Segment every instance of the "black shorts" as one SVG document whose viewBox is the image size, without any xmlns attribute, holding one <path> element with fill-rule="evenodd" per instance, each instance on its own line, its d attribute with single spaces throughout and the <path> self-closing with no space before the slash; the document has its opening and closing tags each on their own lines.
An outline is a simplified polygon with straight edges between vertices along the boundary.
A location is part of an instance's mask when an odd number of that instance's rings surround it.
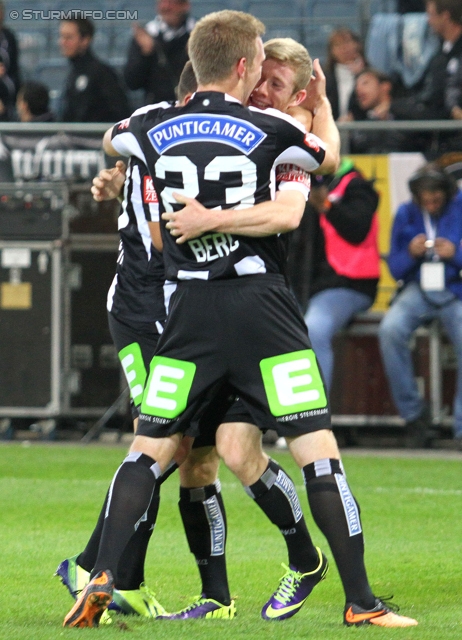
<svg viewBox="0 0 462 640">
<path fill-rule="evenodd" d="M 179 432 L 194 436 L 200 434 L 200 422 L 194 419 L 214 398 L 230 389 L 239 396 L 253 423 L 263 429 L 275 429 L 279 435 L 291 437 L 330 427 L 330 414 L 324 383 L 314 354 L 311 348 L 305 323 L 294 299 L 281 276 L 266 274 L 211 282 L 193 280 L 180 283 L 171 299 L 169 316 L 152 363 L 141 408 L 138 434 L 154 437 L 163 437 Z M 232 402 L 223 401 L 222 420 Z"/>
<path fill-rule="evenodd" d="M 151 361 L 155 353 L 160 336 L 155 324 L 140 323 L 133 326 L 128 325 L 117 318 L 112 313 L 108 313 L 108 320 L 111 336 L 118 352 L 127 381 L 127 384 L 136 390 L 138 385 L 144 385 Z M 239 399 L 234 400 L 228 409 L 229 402 L 222 395 L 215 398 L 213 402 L 207 406 L 205 413 L 197 421 L 199 425 L 200 436 L 194 440 L 193 447 L 214 446 L 216 430 L 221 422 L 252 422 L 252 417 Z M 131 402 L 131 410 L 133 418 L 138 417 L 142 397 L 142 393 L 136 396 L 137 401 L 136 405 L 132 393 Z M 125 358 L 129 357 L 130 363 L 135 362 L 136 356 L 140 351 L 144 367 L 140 363 L 135 367 L 130 367 Z M 226 409 L 222 410 L 222 402 L 225 402 Z"/>
<path fill-rule="evenodd" d="M 133 418 L 138 417 L 144 388 L 151 361 L 156 350 L 160 335 L 155 323 L 135 323 L 128 325 L 109 312 L 108 321 L 110 333 L 117 350 L 128 385 L 130 389 L 132 413 Z"/>
</svg>

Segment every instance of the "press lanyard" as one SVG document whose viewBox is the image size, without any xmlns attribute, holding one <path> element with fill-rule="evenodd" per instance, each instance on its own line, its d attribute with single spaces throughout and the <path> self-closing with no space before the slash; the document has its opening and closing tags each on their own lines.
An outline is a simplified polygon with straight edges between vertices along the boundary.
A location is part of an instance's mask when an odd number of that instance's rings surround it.
<svg viewBox="0 0 462 640">
<path fill-rule="evenodd" d="M 431 251 L 431 256 L 433 261 L 438 261 L 439 257 L 434 252 L 434 245 L 437 234 L 437 220 L 434 220 L 427 211 L 423 211 L 423 218 L 425 230 L 426 235 L 427 239 L 426 245 L 427 249 Z"/>
<path fill-rule="evenodd" d="M 420 285 L 422 290 L 428 292 L 440 292 L 445 290 L 445 270 L 444 263 L 440 261 L 439 257 L 434 251 L 434 247 L 437 231 L 437 221 L 433 219 L 427 211 L 423 211 L 423 216 L 424 224 L 427 239 L 425 243 L 427 250 L 426 256 L 427 260 L 420 265 Z"/>
</svg>

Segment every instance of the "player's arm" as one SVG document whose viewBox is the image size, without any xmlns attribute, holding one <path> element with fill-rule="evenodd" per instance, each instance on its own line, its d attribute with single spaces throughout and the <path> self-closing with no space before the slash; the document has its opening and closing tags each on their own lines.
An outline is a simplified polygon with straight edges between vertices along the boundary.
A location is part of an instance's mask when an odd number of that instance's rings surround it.
<svg viewBox="0 0 462 640">
<path fill-rule="evenodd" d="M 113 129 L 115 128 L 111 127 L 104 133 L 103 139 L 103 149 L 106 154 L 110 156 L 119 156 L 121 155 L 114 147 L 112 143 Z"/>
<path fill-rule="evenodd" d="M 325 143 L 325 156 L 323 161 L 319 167 L 311 173 L 318 174 L 328 174 L 335 173 L 340 163 L 340 135 L 332 114 L 331 106 L 326 94 L 326 80 L 318 59 L 313 60 L 313 69 L 315 73 L 307 87 L 307 96 L 300 106 L 310 111 L 313 115 L 311 131 L 314 134 Z"/>
<path fill-rule="evenodd" d="M 148 224 L 149 229 L 153 246 L 161 253 L 163 249 L 163 242 L 160 227 L 160 223 L 151 221 Z"/>
<path fill-rule="evenodd" d="M 285 190 L 277 192 L 275 201 L 267 201 L 246 209 L 211 210 L 207 209 L 195 199 L 189 198 L 181 194 L 173 194 L 177 201 L 185 205 L 181 210 L 174 212 L 167 212 L 162 214 L 162 218 L 167 221 L 166 228 L 177 238 L 176 242 L 180 244 L 197 237 L 206 232 L 217 232 L 256 237 L 261 237 L 290 231 L 297 228 L 302 218 L 306 202 L 306 196 L 298 190 Z"/>
</svg>

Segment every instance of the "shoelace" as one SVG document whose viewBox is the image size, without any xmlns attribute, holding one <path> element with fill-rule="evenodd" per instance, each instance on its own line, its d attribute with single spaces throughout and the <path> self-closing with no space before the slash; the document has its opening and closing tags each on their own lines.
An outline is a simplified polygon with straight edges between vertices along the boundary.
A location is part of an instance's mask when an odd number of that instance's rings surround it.
<svg viewBox="0 0 462 640">
<path fill-rule="evenodd" d="M 282 578 L 278 589 L 274 597 L 279 600 L 282 604 L 286 604 L 291 598 L 294 594 L 296 589 L 300 583 L 300 574 L 291 569 L 286 565 L 282 562 L 282 567 L 286 570 L 286 574 Z"/>
<path fill-rule="evenodd" d="M 393 612 L 396 613 L 400 610 L 400 607 L 395 603 L 389 602 L 393 599 L 394 595 L 390 595 L 388 596 L 376 596 L 377 599 Z"/>
<path fill-rule="evenodd" d="M 197 595 L 195 602 L 191 603 L 189 606 L 184 609 L 183 609 L 178 613 L 186 613 L 191 611 L 197 608 L 202 605 L 205 601 L 204 597 L 198 596 Z"/>
<path fill-rule="evenodd" d="M 150 598 L 156 600 L 155 594 L 145 583 L 141 583 L 140 586 L 140 591 L 147 595 Z"/>
</svg>

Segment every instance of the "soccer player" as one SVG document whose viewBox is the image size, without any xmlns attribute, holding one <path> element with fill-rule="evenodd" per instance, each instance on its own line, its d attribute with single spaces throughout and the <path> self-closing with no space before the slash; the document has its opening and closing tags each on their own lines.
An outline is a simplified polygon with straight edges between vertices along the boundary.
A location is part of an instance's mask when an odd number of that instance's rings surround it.
<svg viewBox="0 0 462 640">
<path fill-rule="evenodd" d="M 147 370 L 154 353 L 164 319 L 163 286 L 164 282 L 161 257 L 151 243 L 159 245 L 157 196 L 145 167 L 137 158 L 131 156 L 126 177 L 119 226 L 121 244 L 116 275 L 108 295 L 109 324 L 131 391 L 134 417 L 136 422 Z M 211 426 L 208 436 L 196 438 L 193 449 L 181 468 L 180 509 L 191 550 L 195 556 L 202 580 L 202 596 L 184 611 L 169 616 L 173 618 L 233 618 L 235 609 L 230 597 L 225 562 L 226 518 L 217 474 L 219 460 L 215 447 L 214 411 L 202 419 Z M 282 469 L 262 451 L 260 431 L 249 423 L 252 419 L 239 402 L 235 402 L 224 418 L 228 426 L 250 434 L 246 440 L 247 452 L 245 469 L 241 466 L 234 471 L 245 485 L 249 472 L 247 467 L 268 470 L 267 486 L 255 496 L 249 492 L 284 536 L 287 543 L 290 563 L 303 567 L 305 542 L 309 540 L 300 505 L 292 482 Z M 158 509 L 160 484 L 158 483 L 149 508 L 136 529 L 120 560 L 118 568 L 118 588 L 114 590 L 111 608 L 152 618 L 166 614 L 163 608 L 144 584 L 144 559 Z M 57 569 L 57 574 L 74 597 L 87 585 L 95 560 L 107 506 L 106 499 L 95 530 L 83 552 L 63 561 Z M 120 160 L 115 169 L 104 170 L 93 182 L 92 192 L 97 200 L 118 196 L 124 181 L 125 167 Z M 191 65 L 187 62 L 178 87 L 179 102 L 185 104 L 196 87 Z M 319 551 L 319 563 L 328 568 Z M 267 493 L 276 495 L 269 505 Z M 161 476 L 162 483 L 171 469 Z"/>
<path fill-rule="evenodd" d="M 351 494 L 346 501 L 342 491 L 342 482 L 349 491 L 343 472 L 339 450 L 332 432 L 320 430 L 304 436 L 304 443 L 299 440 L 287 440 L 296 461 L 308 452 L 315 464 L 300 465 L 304 474 L 310 507 L 315 521 L 328 540 L 338 568 L 344 589 L 346 601 L 344 622 L 348 624 L 370 623 L 385 626 L 409 626 L 411 619 L 396 615 L 382 602 L 373 597 L 367 578 L 364 562 L 364 544 L 359 510 Z M 304 103 L 314 114 L 312 126 L 319 127 L 316 114 L 324 94 L 323 89 L 313 83 L 308 98 L 298 75 L 304 60 L 304 47 L 292 40 L 276 38 L 264 44 L 266 58 L 263 64 L 261 77 L 250 97 L 250 104 L 262 109 L 275 108 L 304 117 L 299 105 Z M 190 205 L 176 213 L 164 213 L 163 218 L 170 221 L 166 225 L 181 244 L 189 237 L 193 238 L 221 223 L 217 219 L 216 212 L 208 212 L 195 201 L 190 201 Z M 348 519 L 348 503 L 358 509 L 358 526 L 354 529 Z M 315 61 L 318 82 L 322 81 L 322 71 Z M 370 614 L 358 613 L 358 605 Z M 283 593 L 275 598 L 283 600 Z M 246 233 L 244 224 L 241 233 Z"/>
<path fill-rule="evenodd" d="M 159 477 L 175 453 L 182 433 L 197 435 L 191 418 L 218 386 L 229 387 L 238 394 L 256 423 L 291 438 L 290 446 L 296 460 L 303 469 L 307 483 L 315 482 L 321 502 L 328 495 L 332 511 L 338 502 L 336 527 L 354 536 L 360 528 L 358 508 L 350 492 L 338 458 L 313 459 L 308 446 L 315 441 L 332 443 L 329 411 L 321 376 L 307 337 L 303 321 L 281 275 L 282 246 L 278 234 L 297 227 L 306 201 L 299 191 L 282 191 L 270 202 L 272 167 L 279 163 L 295 163 L 307 171 L 333 171 L 338 161 L 338 145 L 332 149 L 281 114 L 249 111 L 242 106 L 259 77 L 264 54 L 261 39 L 263 25 L 250 15 L 226 11 L 203 17 L 192 33 L 189 51 L 199 83 L 199 91 L 181 112 L 156 108 L 143 110 L 105 135 L 106 152 L 137 156 L 145 160 L 169 219 L 167 228 L 179 237 L 164 235 L 164 250 L 167 278 L 179 282 L 146 386 L 137 433 L 131 451 L 116 474 L 92 579 L 65 620 L 65 626 L 93 625 L 110 601 L 118 562 L 136 523 L 145 511 Z M 263 617 L 282 619 L 305 599 L 315 584 L 312 572 L 300 573 L 292 570 L 281 582 L 280 588 L 263 608 Z M 344 620 L 350 624 L 380 620 L 390 627 L 394 614 L 361 583 L 356 586 L 367 595 L 350 603 Z M 206 213 L 207 234 L 189 236 L 178 224 L 175 210 L 177 201 L 188 202 L 188 215 L 199 208 L 201 216 L 206 212 L 190 200 L 197 195 L 206 206 L 223 208 Z M 328 104 L 322 100 L 313 120 L 313 129 L 329 116 Z M 318 551 L 311 544 L 313 570 L 319 563 Z M 395 616 L 402 627 L 416 622 Z M 287 596 L 283 603 L 278 597 L 284 588 Z"/>
<path fill-rule="evenodd" d="M 92 190 L 97 200 L 108 199 L 119 196 L 122 189 L 124 195 L 118 222 L 120 241 L 116 273 L 108 293 L 107 302 L 109 328 L 127 378 L 131 393 L 132 414 L 136 428 L 144 383 L 166 316 L 164 300 L 164 272 L 162 254 L 154 245 L 160 246 L 158 199 L 146 166 L 132 155 L 127 168 L 120 160 L 114 169 L 105 169 L 94 181 Z M 118 569 L 118 589 L 114 590 L 111 609 L 152 618 L 166 612 L 145 584 L 144 573 L 145 556 L 159 507 L 160 483 L 146 513 L 135 529 L 133 535 L 122 556 Z M 108 500 L 107 495 L 97 524 L 84 550 L 80 553 L 61 562 L 56 572 L 75 599 L 87 583 L 96 558 Z M 189 64 L 179 83 L 179 101 L 185 101 L 195 89 L 195 77 Z M 173 466 L 161 476 L 163 482 L 178 465 Z M 187 447 L 178 460 L 184 459 Z"/>
</svg>

